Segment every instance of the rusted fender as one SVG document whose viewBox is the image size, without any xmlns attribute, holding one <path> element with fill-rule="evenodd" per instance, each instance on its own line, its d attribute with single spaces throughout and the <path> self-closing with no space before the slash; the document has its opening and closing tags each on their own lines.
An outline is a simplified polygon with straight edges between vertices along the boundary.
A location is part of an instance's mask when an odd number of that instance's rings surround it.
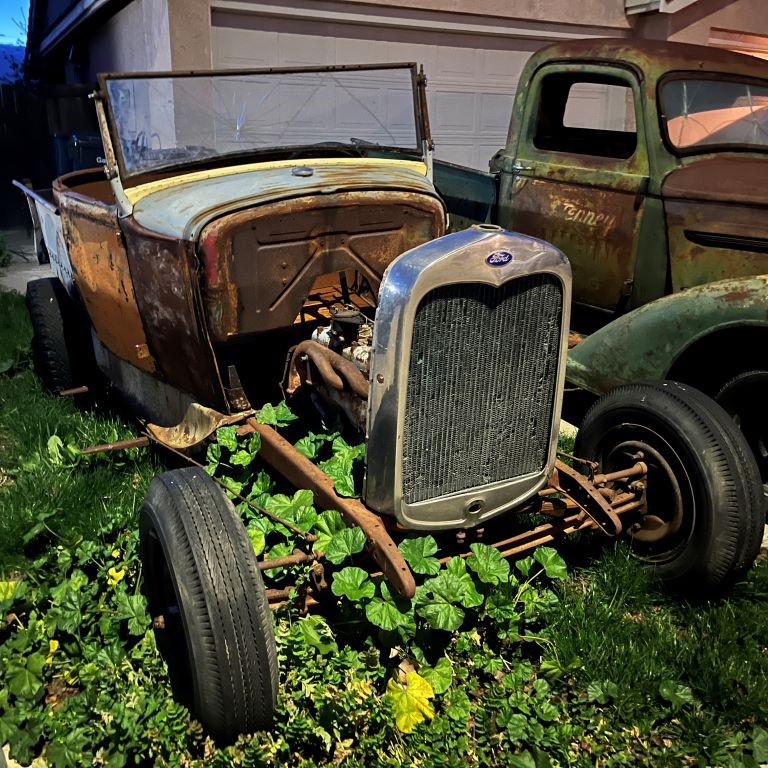
<svg viewBox="0 0 768 768">
<path fill-rule="evenodd" d="M 685 291 L 656 300 L 614 320 L 570 350 L 565 375 L 569 382 L 596 394 L 602 394 L 620 385 L 634 381 L 665 378 L 674 363 L 690 345 L 715 331 L 746 326 L 768 328 L 768 274 L 744 279 L 725 280 L 694 287 Z"/>
</svg>

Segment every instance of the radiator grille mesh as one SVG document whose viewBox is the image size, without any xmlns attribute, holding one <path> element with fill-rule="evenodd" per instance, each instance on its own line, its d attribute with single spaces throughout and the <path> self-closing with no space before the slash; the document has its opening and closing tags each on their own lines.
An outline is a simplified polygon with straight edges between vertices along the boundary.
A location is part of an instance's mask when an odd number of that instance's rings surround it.
<svg viewBox="0 0 768 768">
<path fill-rule="evenodd" d="M 432 290 L 420 303 L 415 317 L 406 398 L 403 449 L 403 499 L 409 504 L 539 471 L 544 467 L 548 452 L 555 392 L 562 313 L 562 287 L 553 275 L 537 274 L 511 280 L 498 288 L 483 284 L 455 284 Z"/>
</svg>

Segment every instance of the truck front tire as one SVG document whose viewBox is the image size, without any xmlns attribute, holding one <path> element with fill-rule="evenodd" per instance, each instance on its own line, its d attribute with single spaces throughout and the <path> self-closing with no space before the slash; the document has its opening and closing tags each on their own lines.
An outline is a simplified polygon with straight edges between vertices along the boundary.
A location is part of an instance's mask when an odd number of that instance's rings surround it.
<svg viewBox="0 0 768 768">
<path fill-rule="evenodd" d="M 638 458 L 648 465 L 646 492 L 647 507 L 635 521 L 625 520 L 634 555 L 672 586 L 698 591 L 726 586 L 744 575 L 757 557 L 764 527 L 758 469 L 739 429 L 721 407 L 696 389 L 672 382 L 650 382 L 623 386 L 600 398 L 586 415 L 575 445 L 575 455 L 598 462 L 602 473 L 630 467 Z"/>
</svg>

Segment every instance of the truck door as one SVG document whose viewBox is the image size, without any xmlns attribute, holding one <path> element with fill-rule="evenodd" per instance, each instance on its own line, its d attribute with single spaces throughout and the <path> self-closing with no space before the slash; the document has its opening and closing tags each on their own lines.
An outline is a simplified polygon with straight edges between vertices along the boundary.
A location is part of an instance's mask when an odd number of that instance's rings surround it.
<svg viewBox="0 0 768 768">
<path fill-rule="evenodd" d="M 547 240 L 561 249 L 570 259 L 574 273 L 573 296 L 576 303 L 616 313 L 631 305 L 638 237 L 645 210 L 649 171 L 639 88 L 633 71 L 617 66 L 558 64 L 543 66 L 532 79 L 518 134 L 512 137 L 507 149 L 495 156 L 491 169 L 500 173 L 498 212 L 501 226 Z"/>
</svg>

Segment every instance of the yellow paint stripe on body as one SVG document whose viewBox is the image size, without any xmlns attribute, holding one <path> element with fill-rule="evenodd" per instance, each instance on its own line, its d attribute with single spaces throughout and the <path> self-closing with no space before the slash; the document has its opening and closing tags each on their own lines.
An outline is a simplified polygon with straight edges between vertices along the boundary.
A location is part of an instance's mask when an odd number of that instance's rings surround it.
<svg viewBox="0 0 768 768">
<path fill-rule="evenodd" d="M 357 158 L 344 157 L 340 158 L 308 158 L 300 162 L 293 160 L 287 160 L 255 163 L 198 171 L 165 178 L 133 187 L 125 188 L 125 195 L 133 206 L 140 200 L 150 194 L 182 184 L 219 177 L 233 175 L 258 170 L 270 170 L 284 167 L 315 166 L 338 166 L 348 164 L 352 162 L 357 165 L 367 165 L 372 167 L 387 168 L 394 167 L 409 168 L 426 176 L 428 171 L 424 162 L 417 161 L 377 158 Z"/>
</svg>

